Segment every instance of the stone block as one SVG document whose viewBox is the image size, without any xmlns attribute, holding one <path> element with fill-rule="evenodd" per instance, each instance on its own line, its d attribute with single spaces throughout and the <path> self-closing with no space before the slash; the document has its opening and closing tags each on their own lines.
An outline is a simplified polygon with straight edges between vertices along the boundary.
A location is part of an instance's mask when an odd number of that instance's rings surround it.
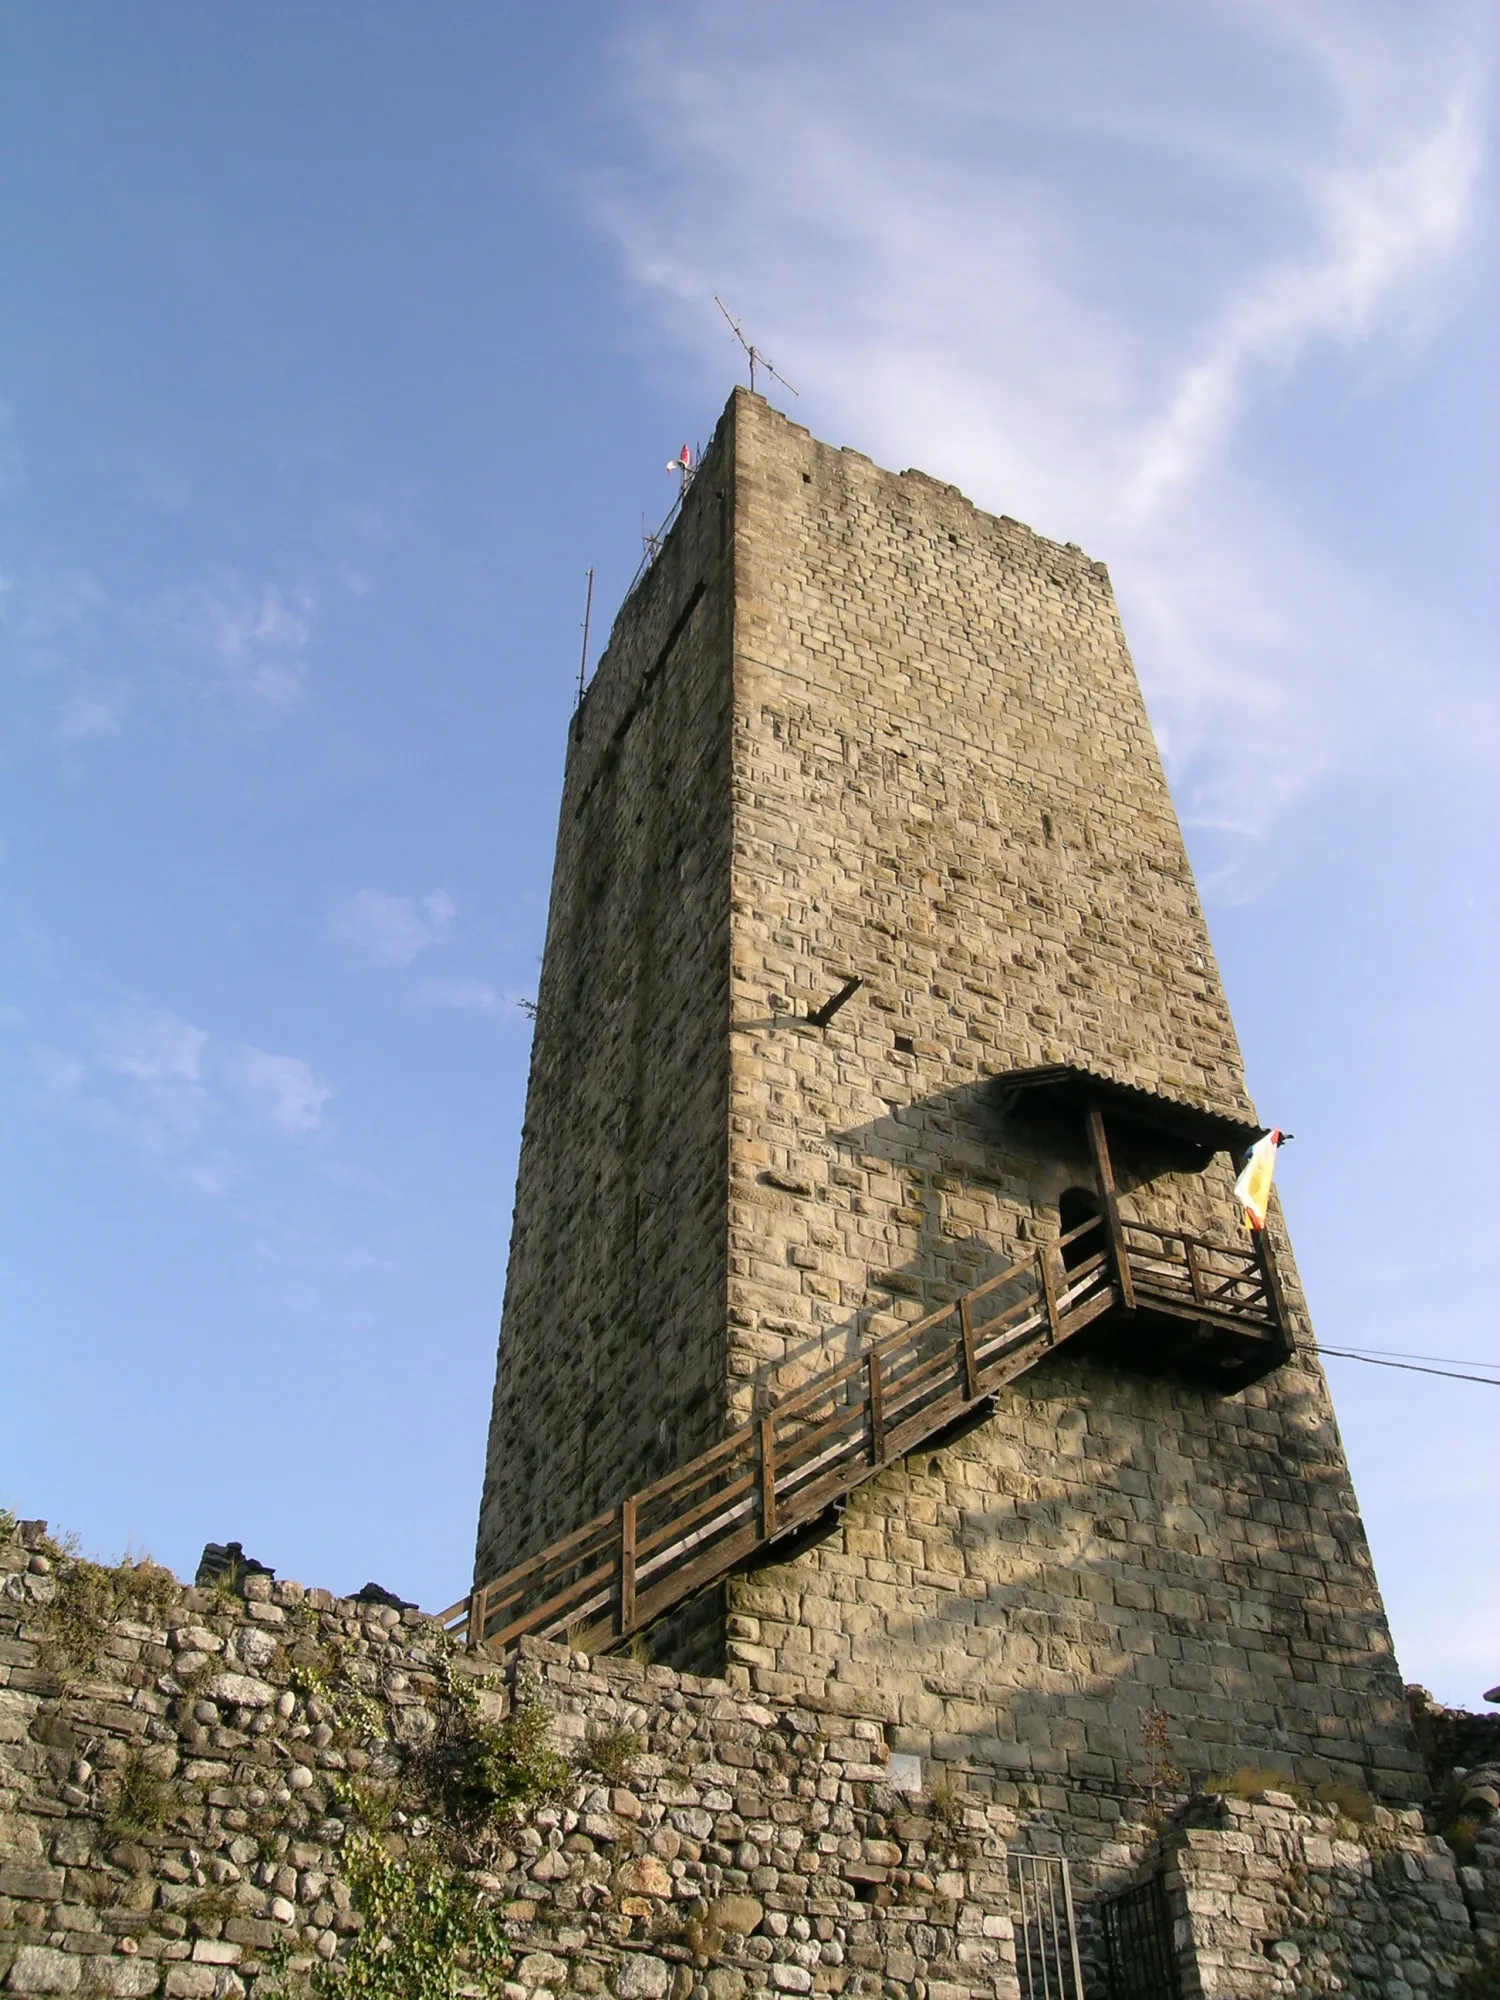
<svg viewBox="0 0 1500 2000">
<path fill-rule="evenodd" d="M 75 1993 L 80 1989 L 84 1960 L 48 1946 L 24 1944 L 17 1951 L 6 1980 L 6 1991 L 21 1995 L 34 1996 Z"/>
<path fill-rule="evenodd" d="M 643 1953 L 628 1956 L 621 1962 L 614 1976 L 613 1989 L 619 2000 L 663 2000 L 669 1989 L 671 1978 L 668 1963 L 652 1955 Z"/>
<path fill-rule="evenodd" d="M 14 1862 L 0 1863 L 0 1895 L 17 1899 L 55 1902 L 63 1896 L 65 1876 L 62 1869 Z"/>
<path fill-rule="evenodd" d="M 163 1990 L 167 2000 L 216 2000 L 223 1976 L 215 1967 L 188 1963 L 172 1965 L 167 1971 Z"/>
<path fill-rule="evenodd" d="M 710 1919 L 720 1929 L 733 1935 L 748 1936 L 758 1928 L 764 1914 L 764 1908 L 759 1900 L 749 1895 L 732 1893 L 716 1898 L 709 1906 Z"/>
<path fill-rule="evenodd" d="M 163 1977 L 162 1968 L 152 1960 L 139 1957 L 110 1956 L 90 1959 L 87 1966 L 82 1990 L 85 1994 L 101 1996 L 101 2000 L 147 2000 L 158 1992 Z"/>
</svg>

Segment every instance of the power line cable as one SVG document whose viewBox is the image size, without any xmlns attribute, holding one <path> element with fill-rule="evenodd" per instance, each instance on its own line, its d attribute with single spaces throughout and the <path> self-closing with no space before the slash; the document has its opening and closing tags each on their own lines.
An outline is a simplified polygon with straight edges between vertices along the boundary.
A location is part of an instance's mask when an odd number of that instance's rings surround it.
<svg viewBox="0 0 1500 2000">
<path fill-rule="evenodd" d="M 1437 1356 L 1425 1351 L 1386 1350 L 1362 1348 L 1354 1350 L 1336 1350 L 1342 1354 L 1396 1359 L 1414 1362 L 1443 1364 L 1461 1368 L 1472 1367 L 1500 1369 L 1500 1361 L 1490 1363 L 1470 1357 Z"/>
<path fill-rule="evenodd" d="M 1371 1354 L 1356 1354 L 1352 1348 L 1314 1348 L 1315 1354 L 1331 1354 L 1343 1362 L 1368 1362 L 1371 1368 L 1399 1368 L 1408 1374 L 1440 1374 L 1445 1382 L 1484 1382 L 1485 1388 L 1500 1388 L 1500 1381 L 1494 1376 L 1472 1376 L 1458 1373 L 1454 1368 L 1422 1368 L 1418 1362 L 1386 1362 Z"/>
</svg>

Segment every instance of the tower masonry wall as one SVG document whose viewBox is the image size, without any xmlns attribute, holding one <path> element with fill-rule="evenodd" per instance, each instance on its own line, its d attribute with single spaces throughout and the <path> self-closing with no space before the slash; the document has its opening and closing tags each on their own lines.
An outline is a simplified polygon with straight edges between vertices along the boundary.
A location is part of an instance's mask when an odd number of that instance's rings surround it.
<svg viewBox="0 0 1500 2000">
<path fill-rule="evenodd" d="M 746 395 L 737 410 L 733 955 L 735 980 L 730 1162 L 732 1408 L 749 1415 L 758 1391 L 784 1393 L 846 1350 L 1011 1261 L 1015 1244 L 1055 1228 L 1057 1194 L 1090 1178 L 1081 1129 L 1058 1151 L 1000 1117 L 986 1079 L 1025 1066 L 1068 1061 L 1238 1117 L 1253 1117 L 1236 1040 L 1186 855 L 1103 565 L 974 506 L 922 473 L 886 474 L 857 453 L 830 449 Z M 1141 1219 L 1232 1228 L 1225 1175 L 1172 1174 L 1160 1159 L 1133 1159 Z M 849 975 L 865 988 L 821 1033 L 797 1023 Z"/>
<path fill-rule="evenodd" d="M 890 474 L 740 397 L 737 436 L 733 1061 L 730 1133 L 730 1407 L 741 1418 L 1058 1234 L 1061 1190 L 1092 1181 L 1082 1130 L 1044 1138 L 1004 1113 L 992 1079 L 1012 1069 L 1065 1061 L 1242 1118 L 1255 1116 L 1191 872 L 1104 568 L 918 473 Z M 888 1717 L 894 1742 L 1026 1796 L 1067 1783 L 1084 1828 L 1141 1766 L 1144 1711 L 1168 1713 L 1178 1760 L 1202 1775 L 1257 1758 L 1313 1780 L 1346 1776 L 1405 1797 L 1418 1773 L 1389 1634 L 1280 1214 L 1273 1225 L 1300 1350 L 1295 1363 L 1233 1398 L 1063 1355 L 1019 1380 L 984 1427 L 945 1449 L 917 1453 L 855 1494 L 837 1531 L 795 1560 L 734 1579 L 727 1594 L 730 1674 L 767 1693 L 806 1689 Z M 1240 1242 L 1227 1158 L 1197 1173 L 1119 1132 L 1115 1145 L 1126 1216 Z M 822 1032 L 791 1022 L 851 975 L 866 983 Z"/>
<path fill-rule="evenodd" d="M 1103 566 L 927 478 L 820 444 L 753 395 L 735 393 L 662 555 L 626 604 L 570 742 L 480 1538 L 479 1577 L 489 1579 L 808 1381 L 1060 1234 L 1060 1196 L 1093 1181 L 1083 1130 L 1027 1124 L 1007 1110 L 1000 1079 L 1014 1069 L 1066 1062 L 1245 1121 L 1255 1116 L 1192 874 Z M 970 1786 L 1069 1813 L 1080 1851 L 1101 1841 L 1142 1764 L 1145 1714 L 1168 1716 L 1174 1761 L 1198 1777 L 1254 1760 L 1304 1782 L 1350 1777 L 1382 1796 L 1409 1797 L 1422 1783 L 1384 1614 L 1280 1211 L 1271 1221 L 1298 1350 L 1289 1366 L 1230 1397 L 1112 1365 L 1107 1341 L 1055 1357 L 1004 1392 L 990 1421 L 876 1476 L 816 1547 L 737 1577 L 656 1640 L 661 1658 L 718 1667 L 747 1692 L 882 1717 L 893 1745 L 963 1771 Z M 1125 1216 L 1231 1244 L 1240 1238 L 1227 1157 L 1199 1172 L 1127 1127 L 1111 1133 Z M 807 1018 L 849 978 L 863 985 L 822 1028 Z"/>
<path fill-rule="evenodd" d="M 492 1577 L 713 1441 L 723 1414 L 727 1105 L 732 584 L 728 502 L 714 483 L 724 454 L 710 454 L 664 552 L 631 595 L 571 726 L 526 1112 L 478 1544 L 477 1575 Z"/>
</svg>

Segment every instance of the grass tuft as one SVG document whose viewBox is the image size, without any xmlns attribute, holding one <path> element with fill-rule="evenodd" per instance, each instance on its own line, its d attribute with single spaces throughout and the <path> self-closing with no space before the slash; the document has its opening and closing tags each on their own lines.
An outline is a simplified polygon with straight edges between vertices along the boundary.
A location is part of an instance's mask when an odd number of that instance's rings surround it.
<svg viewBox="0 0 1500 2000">
<path fill-rule="evenodd" d="M 66 1687 L 88 1677 L 96 1667 L 111 1626 L 118 1619 L 133 1615 L 145 1624 L 164 1625 L 182 1596 L 174 1574 L 146 1557 L 107 1566 L 60 1550 L 52 1597 L 39 1611 L 41 1664 Z"/>
<path fill-rule="evenodd" d="M 115 1789 L 105 1813 L 105 1827 L 115 1839 L 122 1840 L 159 1831 L 172 1817 L 176 1803 L 175 1788 L 147 1766 L 139 1750 L 132 1752 L 121 1769 Z"/>
<path fill-rule="evenodd" d="M 644 1740 L 637 1732 L 621 1727 L 592 1732 L 586 1744 L 575 1753 L 574 1763 L 579 1770 L 595 1772 L 612 1785 L 627 1786 L 646 1747 Z"/>
</svg>

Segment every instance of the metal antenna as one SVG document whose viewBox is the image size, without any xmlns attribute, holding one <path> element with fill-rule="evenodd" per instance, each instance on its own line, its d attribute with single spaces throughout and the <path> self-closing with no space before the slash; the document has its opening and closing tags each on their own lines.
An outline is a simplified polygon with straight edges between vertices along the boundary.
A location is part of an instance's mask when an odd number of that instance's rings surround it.
<svg viewBox="0 0 1500 2000">
<path fill-rule="evenodd" d="M 587 572 L 587 583 L 585 613 L 582 623 L 583 637 L 578 680 L 578 703 L 581 704 L 584 694 L 589 641 L 592 597 L 594 578 L 594 569 L 591 565 Z"/>
<path fill-rule="evenodd" d="M 740 324 L 728 310 L 721 298 L 715 295 L 715 300 L 748 358 L 751 392 L 755 392 L 755 381 L 757 366 L 796 396 L 800 393 L 775 368 L 769 359 L 754 345 L 746 339 Z"/>
</svg>

